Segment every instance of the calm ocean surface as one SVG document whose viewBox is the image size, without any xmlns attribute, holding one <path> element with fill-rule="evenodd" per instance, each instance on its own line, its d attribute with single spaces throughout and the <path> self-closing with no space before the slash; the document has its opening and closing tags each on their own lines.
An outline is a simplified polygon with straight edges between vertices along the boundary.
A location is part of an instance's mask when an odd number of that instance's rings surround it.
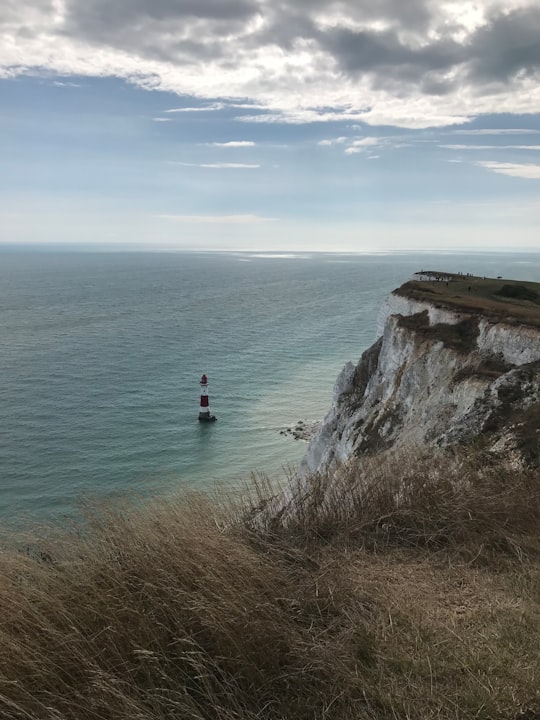
<svg viewBox="0 0 540 720">
<path fill-rule="evenodd" d="M 386 295 L 420 269 L 441 269 L 540 281 L 540 254 L 356 255 L 303 254 L 287 256 L 257 254 L 125 253 L 11 250 L 0 248 L 0 522 L 22 524 L 35 520 L 58 519 L 73 512 L 82 496 L 111 497 L 123 494 L 166 495 L 183 485 L 208 489 L 217 482 L 234 484 L 256 470 L 280 476 L 283 467 L 297 465 L 307 445 L 279 432 L 297 422 L 321 419 L 329 407 L 334 380 L 347 359 L 356 360 L 374 338 L 378 308 Z M 208 426 L 197 422 L 201 373 L 209 375 L 210 404 L 219 421 Z"/>
</svg>

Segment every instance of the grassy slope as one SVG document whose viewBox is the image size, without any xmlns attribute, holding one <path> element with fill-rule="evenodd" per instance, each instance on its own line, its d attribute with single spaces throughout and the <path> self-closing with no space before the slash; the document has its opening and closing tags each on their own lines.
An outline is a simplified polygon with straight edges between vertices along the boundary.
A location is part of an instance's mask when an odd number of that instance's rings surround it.
<svg viewBox="0 0 540 720">
<path fill-rule="evenodd" d="M 187 496 L 175 503 L 125 509 L 93 509 L 84 531 L 38 541 L 25 553 L 5 549 L 0 558 L 0 717 L 16 720 L 99 720 L 253 719 L 469 718 L 540 718 L 540 577 L 540 477 L 538 471 L 519 471 L 495 465 L 476 454 L 455 456 L 375 458 L 332 477 L 312 478 L 308 492 L 293 487 L 295 500 L 285 519 L 264 519 L 266 489 L 247 504 L 216 503 L 203 496 Z"/>
<path fill-rule="evenodd" d="M 444 280 L 436 281 L 409 281 L 399 288 L 396 293 L 409 298 L 433 303 L 439 306 L 466 312 L 481 313 L 503 321 L 540 327 L 540 283 L 500 279 L 484 278 L 473 276 L 465 277 L 452 274 L 448 285 Z M 539 298 L 534 300 L 521 299 L 517 297 L 506 297 L 499 294 L 505 286 L 524 289 Z"/>
</svg>

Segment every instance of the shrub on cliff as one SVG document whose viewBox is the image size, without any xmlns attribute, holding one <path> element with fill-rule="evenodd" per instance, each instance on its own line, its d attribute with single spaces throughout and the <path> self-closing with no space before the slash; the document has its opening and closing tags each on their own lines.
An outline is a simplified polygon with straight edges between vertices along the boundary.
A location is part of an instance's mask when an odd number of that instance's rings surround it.
<svg viewBox="0 0 540 720">
<path fill-rule="evenodd" d="M 516 284 L 506 284 L 494 293 L 500 297 L 536 302 L 540 302 L 540 297 L 537 292 L 525 286 Z"/>
</svg>

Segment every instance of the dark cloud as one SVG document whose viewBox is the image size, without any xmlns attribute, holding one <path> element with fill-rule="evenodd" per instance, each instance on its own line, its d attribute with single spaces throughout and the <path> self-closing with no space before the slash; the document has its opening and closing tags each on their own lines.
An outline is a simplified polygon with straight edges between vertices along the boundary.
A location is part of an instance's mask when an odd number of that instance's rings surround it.
<svg viewBox="0 0 540 720">
<path fill-rule="evenodd" d="M 456 41 L 443 39 L 429 45 L 418 48 L 411 47 L 403 42 L 396 31 L 390 30 L 382 32 L 370 31 L 357 32 L 342 28 L 335 28 L 320 37 L 320 41 L 324 48 L 332 54 L 342 69 L 350 75 L 371 74 L 381 76 L 382 83 L 386 77 L 390 82 L 397 80 L 407 80 L 411 82 L 419 82 L 426 73 L 446 70 L 463 59 L 463 48 Z"/>
<path fill-rule="evenodd" d="M 324 0 L 290 0 L 286 2 L 269 2 L 264 9 L 264 25 L 250 40 L 251 44 L 262 43 L 270 43 L 289 50 L 297 40 L 305 40 L 322 39 L 321 45 L 326 46 L 327 43 L 317 28 L 316 18 L 322 13 L 328 17 L 333 14 L 356 23 L 380 21 L 400 29 L 409 28 L 419 32 L 426 29 L 432 18 L 426 0 L 377 0 L 352 3 L 341 0 L 328 1 Z"/>
<path fill-rule="evenodd" d="M 426 27 L 431 21 L 433 14 L 430 2 L 426 0 L 368 0 L 352 2 L 348 0 L 288 0 L 288 2 L 269 2 L 265 12 L 272 13 L 279 17 L 286 18 L 293 14 L 307 16 L 311 16 L 322 11 L 327 15 L 337 12 L 343 17 L 348 18 L 356 22 L 381 20 L 388 24 L 420 30 Z"/>
<path fill-rule="evenodd" d="M 166 61 L 180 68 L 188 66 L 192 92 L 199 72 L 206 77 L 211 66 L 210 85 L 227 94 L 220 84 L 220 72 L 237 82 L 233 92 L 256 98 L 272 96 L 308 97 L 311 88 L 325 87 L 329 95 L 342 84 L 354 94 L 357 81 L 397 98 L 427 96 L 430 100 L 463 92 L 464 96 L 519 92 L 525 85 L 521 80 L 540 74 L 540 7 L 537 0 L 522 0 L 530 6 L 504 12 L 488 10 L 489 3 L 479 0 L 479 10 L 486 13 L 478 30 L 472 31 L 461 23 L 458 3 L 450 8 L 438 0 L 233 0 L 66 0 L 64 23 L 59 29 L 57 20 L 49 25 L 48 41 L 81 40 L 124 53 L 118 65 L 135 66 L 140 59 Z M 0 0 L 0 23 L 8 24 L 8 35 L 22 39 L 43 33 L 44 18 L 54 18 L 52 0 Z M 182 68 L 171 85 L 184 91 Z"/>
<path fill-rule="evenodd" d="M 147 43 L 146 39 L 143 36 L 138 43 L 141 53 L 153 59 L 162 60 L 167 62 L 173 61 L 179 64 L 189 64 L 193 62 L 193 58 L 197 58 L 197 62 L 209 62 L 219 60 L 222 66 L 228 61 L 225 55 L 225 50 L 221 44 L 213 42 L 206 37 L 198 41 L 195 39 L 180 40 L 169 36 L 162 39 L 158 45 L 154 42 Z M 130 44 L 135 39 L 130 35 L 126 44 Z"/>
<path fill-rule="evenodd" d="M 147 38 L 149 46 L 153 41 L 157 50 L 160 43 L 159 36 L 178 29 L 181 22 L 188 20 L 203 20 L 226 24 L 244 22 L 250 18 L 257 9 L 250 0 L 184 0 L 87 0 L 83 2 L 76 0 L 68 0 L 66 11 L 65 33 L 71 35 L 80 36 L 86 39 L 101 42 L 105 40 L 110 41 L 116 36 L 125 39 L 139 40 L 143 32 L 150 32 L 152 36 Z"/>
<path fill-rule="evenodd" d="M 422 93 L 429 95 L 447 95 L 455 90 L 456 82 L 447 79 L 457 71 L 472 84 L 507 83 L 519 73 L 531 75 L 540 69 L 540 7 L 531 7 L 492 15 L 483 26 L 460 42 L 454 39 L 458 25 L 441 14 L 439 3 L 432 0 L 380 0 L 353 2 L 344 0 L 68 0 L 64 34 L 111 46 L 147 57 L 180 63 L 207 62 L 213 59 L 233 67 L 238 53 L 256 51 L 266 46 L 277 46 L 286 53 L 291 52 L 299 41 L 307 41 L 330 55 L 339 71 L 352 78 L 367 76 L 376 88 L 399 92 L 400 84 L 413 85 Z M 5 0 L 2 5 L 4 16 L 17 12 L 17 0 Z M 261 22 L 256 30 L 248 29 L 248 21 L 257 15 Z M 334 24 L 319 24 L 322 17 L 335 19 Z M 371 29 L 375 21 L 383 22 L 384 30 Z M 227 40 L 229 34 L 239 39 L 232 43 Z M 34 0 L 44 7 L 49 0 Z M 353 29 L 357 24 L 365 29 Z"/>
<path fill-rule="evenodd" d="M 420 89 L 422 93 L 426 95 L 441 96 L 448 95 L 456 89 L 457 85 L 457 80 L 449 80 L 436 73 L 428 73 L 421 79 Z"/>
<path fill-rule="evenodd" d="M 444 95 L 455 90 L 456 81 L 450 81 L 445 75 L 462 67 L 472 85 L 482 85 L 495 82 L 507 84 L 519 74 L 532 75 L 540 71 L 540 7 L 528 7 L 493 16 L 480 28 L 461 43 L 451 38 L 451 31 L 456 30 L 456 26 L 446 26 L 447 33 L 439 33 L 437 39 L 428 43 L 408 44 L 402 38 L 402 33 L 393 28 L 383 31 L 355 31 L 345 28 L 336 27 L 318 35 L 319 44 L 333 56 L 341 70 L 350 76 L 369 75 L 375 87 L 396 90 L 396 86 L 401 82 L 416 84 L 419 90 L 425 94 Z"/>
<path fill-rule="evenodd" d="M 392 26 L 415 30 L 420 32 L 426 29 L 433 19 L 434 12 L 429 1 L 425 0 L 373 0 L 373 2 L 353 3 L 347 2 L 341 3 L 344 11 L 356 21 L 382 21 Z"/>
<path fill-rule="evenodd" d="M 495 16 L 488 25 L 479 29 L 470 40 L 467 50 L 470 58 L 469 78 L 476 83 L 500 82 L 505 83 L 511 80 L 520 72 L 531 76 L 540 70 L 540 7 L 531 7 Z"/>
<path fill-rule="evenodd" d="M 250 47 L 256 47 L 261 45 L 276 45 L 285 50 L 290 50 L 298 39 L 312 39 L 317 36 L 318 32 L 315 24 L 309 15 L 305 15 L 296 11 L 288 12 L 275 15 L 274 13 L 272 18 L 267 20 L 263 27 L 249 39 Z"/>
</svg>

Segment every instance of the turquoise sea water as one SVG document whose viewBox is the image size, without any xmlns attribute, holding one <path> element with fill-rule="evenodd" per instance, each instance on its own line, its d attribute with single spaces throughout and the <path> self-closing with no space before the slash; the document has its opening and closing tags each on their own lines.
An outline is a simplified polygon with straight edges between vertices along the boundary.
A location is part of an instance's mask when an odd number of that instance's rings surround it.
<svg viewBox="0 0 540 720">
<path fill-rule="evenodd" d="M 82 496 L 109 497 L 124 493 L 164 495 L 183 485 L 209 489 L 215 482 L 234 483 L 256 470 L 279 476 L 282 466 L 295 466 L 307 446 L 279 432 L 299 420 L 320 420 L 328 408 L 336 375 L 347 360 L 356 360 L 374 339 L 378 309 L 385 296 L 419 269 L 441 269 L 540 281 L 540 254 L 396 255 L 299 255 L 183 253 L 126 253 L 0 250 L 0 519 L 5 523 L 56 518 L 71 514 Z M 201 373 L 208 374 L 211 407 L 219 422 L 207 426 L 197 422 Z"/>
</svg>

